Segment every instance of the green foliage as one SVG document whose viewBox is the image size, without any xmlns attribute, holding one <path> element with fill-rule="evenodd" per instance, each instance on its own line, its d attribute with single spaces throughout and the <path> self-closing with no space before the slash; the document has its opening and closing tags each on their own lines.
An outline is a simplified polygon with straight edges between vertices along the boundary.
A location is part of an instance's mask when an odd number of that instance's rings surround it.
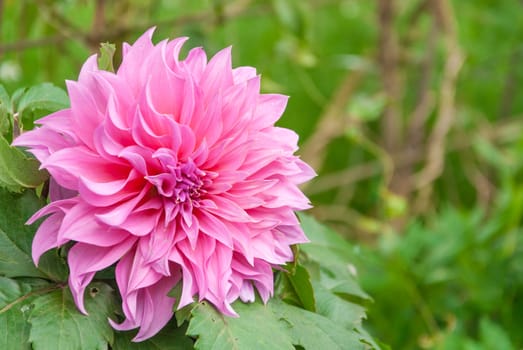
<svg viewBox="0 0 523 350">
<path fill-rule="evenodd" d="M 30 295 L 31 287 L 25 284 L 17 282 L 11 279 L 4 277 L 0 277 L 0 334 L 4 335 L 0 339 L 0 347 L 3 349 L 14 349 L 12 350 L 32 349 L 28 341 L 30 328 L 27 321 L 30 308 L 25 305 L 17 304 L 12 304 L 17 300 L 25 296 Z M 30 301 L 31 297 L 25 299 Z"/>
<path fill-rule="evenodd" d="M 377 251 L 363 253 L 357 264 L 361 267 L 362 285 L 380 302 L 370 306 L 371 327 L 391 344 L 393 348 L 414 349 L 422 347 L 442 349 L 470 348 L 479 349 L 517 349 L 523 342 L 519 326 L 523 320 L 523 269 L 523 249 L 521 219 L 523 212 L 522 186 L 506 183 L 501 190 L 495 206 L 488 214 L 483 209 L 463 210 L 449 207 L 427 222 L 413 219 L 402 238 L 396 235 L 384 236 Z"/>
<path fill-rule="evenodd" d="M 2 348 L 15 349 L 106 349 L 109 343 L 113 349 L 157 349 L 161 350 L 202 349 L 292 349 L 299 348 L 313 350 L 325 345 L 328 349 L 380 349 L 360 326 L 365 314 L 364 303 L 369 300 L 347 268 L 347 260 L 333 260 L 323 268 L 319 261 L 324 257 L 313 250 L 304 252 L 298 262 L 289 265 L 288 269 L 277 272 L 275 298 L 264 305 L 258 300 L 251 304 L 236 302 L 232 305 L 241 317 L 237 318 L 223 316 L 207 302 L 196 303 L 185 308 L 183 316 L 179 311 L 167 327 L 154 337 L 142 343 L 129 343 L 135 332 L 114 332 L 107 322 L 107 318 L 116 318 L 120 302 L 109 285 L 101 281 L 95 281 L 87 287 L 84 298 L 88 315 L 83 315 L 77 310 L 65 281 L 66 275 L 63 259 L 53 250 L 43 257 L 39 269 L 34 266 L 30 258 L 31 243 L 36 227 L 24 225 L 24 221 L 43 204 L 31 189 L 17 194 L 0 189 L 0 334 L 7 335 L 0 338 Z M 323 252 L 330 255 L 331 249 L 348 255 L 352 247 L 344 241 L 342 246 L 337 246 L 340 237 L 311 218 L 302 214 L 303 226 L 312 238 L 311 247 L 324 244 Z"/>
<path fill-rule="evenodd" d="M 62 288 L 40 296 L 33 301 L 29 321 L 31 325 L 29 340 L 34 350 L 57 349 L 61 350 L 72 349 L 89 349 L 98 350 L 107 349 L 107 343 L 113 343 L 113 332 L 107 320 L 112 314 L 114 307 L 112 288 L 105 284 L 96 282 L 88 286 L 85 296 L 85 306 L 89 316 L 82 315 L 77 309 L 70 292 L 67 288 Z"/>
<path fill-rule="evenodd" d="M 264 306 L 258 302 L 251 304 L 235 303 L 234 307 L 240 316 L 239 318 L 226 318 L 206 303 L 197 304 L 193 312 L 193 317 L 189 325 L 188 334 L 199 338 L 194 347 L 198 349 L 294 349 L 296 345 L 306 349 L 317 349 L 323 347 L 330 349 L 365 349 L 365 344 L 360 342 L 359 334 L 336 323 L 325 317 L 274 299 Z"/>
</svg>

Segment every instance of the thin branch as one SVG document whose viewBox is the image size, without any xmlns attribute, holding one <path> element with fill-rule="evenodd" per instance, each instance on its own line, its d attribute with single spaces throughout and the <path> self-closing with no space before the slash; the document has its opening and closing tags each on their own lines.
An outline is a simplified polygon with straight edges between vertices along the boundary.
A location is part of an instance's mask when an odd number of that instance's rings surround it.
<svg viewBox="0 0 523 350">
<path fill-rule="evenodd" d="M 482 127 L 472 136 L 465 137 L 463 133 L 456 133 L 449 142 L 449 146 L 444 149 L 445 153 L 449 153 L 466 150 L 470 148 L 477 138 L 495 143 L 505 143 L 512 142 L 518 139 L 523 132 L 523 124 L 517 117 L 513 117 L 514 121 L 503 124 L 498 124 L 495 128 L 488 124 Z M 324 175 L 316 178 L 310 182 L 311 185 L 306 189 L 307 195 L 312 195 L 325 192 L 335 188 L 346 186 L 371 177 L 379 175 L 382 171 L 381 161 L 377 160 L 373 160 L 366 163 L 360 164 L 344 170 Z M 424 155 L 418 152 L 406 152 L 398 156 L 396 166 L 399 167 L 406 166 L 423 160 Z"/>
<path fill-rule="evenodd" d="M 400 104 L 401 84 L 399 72 L 399 49 L 397 33 L 394 27 L 396 12 L 394 0 L 379 0 L 378 5 L 380 33 L 379 44 L 379 60 L 383 85 L 387 98 L 387 104 L 384 111 L 381 127 L 381 134 L 384 139 L 384 143 L 386 150 L 393 154 L 399 149 L 402 136 L 402 122 Z"/>
<path fill-rule="evenodd" d="M 445 149 L 445 139 L 454 121 L 455 113 L 455 96 L 457 79 L 464 60 L 464 57 L 458 44 L 454 21 L 454 17 L 451 6 L 447 0 L 433 0 L 432 4 L 437 17 L 443 29 L 443 39 L 447 54 L 447 58 L 445 63 L 440 91 L 439 101 L 438 105 L 439 109 L 435 125 L 429 138 L 428 147 L 427 162 L 424 168 L 417 174 L 416 183 L 416 188 L 420 189 L 429 185 L 440 175 L 443 169 Z"/>
<path fill-rule="evenodd" d="M 316 170 L 320 170 L 322 166 L 326 152 L 326 148 L 331 141 L 344 133 L 352 120 L 348 118 L 344 118 L 345 115 L 344 110 L 348 101 L 361 80 L 362 76 L 362 71 L 349 72 L 342 81 L 326 107 L 323 113 L 320 117 L 314 133 L 310 136 L 301 149 L 301 157 Z"/>
</svg>

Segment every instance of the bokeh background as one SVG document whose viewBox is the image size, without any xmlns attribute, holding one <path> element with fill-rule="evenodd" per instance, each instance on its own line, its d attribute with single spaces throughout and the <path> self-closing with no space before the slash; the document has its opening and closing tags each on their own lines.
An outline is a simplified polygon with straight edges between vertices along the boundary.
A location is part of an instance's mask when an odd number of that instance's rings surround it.
<svg viewBox="0 0 523 350">
<path fill-rule="evenodd" d="M 319 176 L 303 188 L 315 206 L 309 213 L 341 233 L 354 247 L 354 263 L 362 286 L 373 298 L 365 326 L 376 338 L 395 349 L 519 349 L 523 347 L 523 86 L 523 2 L 518 0 L 205 0 L 118 0 L 0 0 L 0 82 L 9 91 L 47 81 L 65 88 L 65 79 L 76 79 L 82 63 L 106 41 L 117 44 L 114 66 L 118 66 L 122 41 L 133 42 L 145 29 L 156 26 L 155 41 L 178 36 L 190 36 L 187 47 L 204 46 L 209 55 L 232 44 L 234 65 L 256 66 L 262 77 L 262 90 L 291 95 L 286 113 L 278 124 L 296 130 L 300 136 L 300 155 L 316 169 Z"/>
</svg>

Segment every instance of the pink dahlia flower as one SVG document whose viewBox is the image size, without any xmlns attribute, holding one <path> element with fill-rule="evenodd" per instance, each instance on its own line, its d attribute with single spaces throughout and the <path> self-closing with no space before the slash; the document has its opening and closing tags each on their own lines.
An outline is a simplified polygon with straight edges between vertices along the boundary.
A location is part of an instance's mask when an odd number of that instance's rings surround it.
<svg viewBox="0 0 523 350">
<path fill-rule="evenodd" d="M 33 240 L 33 258 L 36 264 L 43 252 L 72 241 L 73 245 L 68 254 L 69 284 L 77 306 L 84 314 L 83 292 L 97 272 L 114 264 L 125 320 L 119 324 L 111 320 L 112 326 L 119 330 L 140 329 L 134 340 L 141 341 L 154 335 L 171 319 L 175 304 L 180 308 L 192 302 L 194 297 L 211 302 L 223 315 L 236 315 L 230 304 L 239 298 L 246 303 L 255 299 L 255 288 L 265 303 L 273 292 L 273 268 L 294 259 L 290 245 L 307 242 L 294 211 L 310 208 L 309 201 L 296 186 L 314 177 L 315 172 L 295 155 L 298 137 L 293 131 L 273 126 L 285 109 L 287 97 L 275 94 L 260 94 L 260 77 L 252 67 L 231 68 L 231 48 L 222 50 L 209 60 L 201 48 L 193 48 L 183 60 L 179 60 L 179 52 L 187 37 L 152 44 L 153 30 L 149 30 L 131 46 L 124 44 L 122 64 L 116 73 L 98 70 L 96 56 L 91 56 L 83 66 L 77 82 L 66 81 L 72 106 L 38 120 L 41 126 L 18 137 L 13 144 L 28 147 L 51 176 L 51 203 L 32 216 L 30 223 L 46 215 Z M 180 301 L 168 296 L 168 292 L 181 282 Z"/>
</svg>

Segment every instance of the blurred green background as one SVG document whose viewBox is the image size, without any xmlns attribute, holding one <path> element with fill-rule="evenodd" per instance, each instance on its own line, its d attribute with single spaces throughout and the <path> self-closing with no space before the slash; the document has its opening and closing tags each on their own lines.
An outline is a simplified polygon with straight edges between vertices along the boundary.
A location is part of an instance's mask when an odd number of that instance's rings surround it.
<svg viewBox="0 0 523 350">
<path fill-rule="evenodd" d="M 300 154 L 320 175 L 303 188 L 316 207 L 310 213 L 336 230 L 354 245 L 355 265 L 362 285 L 373 298 L 365 328 L 394 349 L 519 349 L 523 347 L 523 247 L 522 236 L 523 192 L 523 2 L 516 0 L 274 0 L 200 1 L 94 0 L 0 0 L 0 81 L 10 93 L 20 87 L 48 81 L 65 88 L 65 79 L 75 79 L 84 60 L 99 49 L 100 42 L 113 42 L 120 51 L 122 41 L 133 42 L 146 28 L 157 26 L 155 41 L 168 37 L 190 36 L 188 47 L 203 46 L 210 55 L 226 46 L 233 45 L 234 65 L 256 66 L 262 77 L 262 90 L 291 95 L 286 113 L 278 124 L 294 129 L 302 136 Z"/>
</svg>

